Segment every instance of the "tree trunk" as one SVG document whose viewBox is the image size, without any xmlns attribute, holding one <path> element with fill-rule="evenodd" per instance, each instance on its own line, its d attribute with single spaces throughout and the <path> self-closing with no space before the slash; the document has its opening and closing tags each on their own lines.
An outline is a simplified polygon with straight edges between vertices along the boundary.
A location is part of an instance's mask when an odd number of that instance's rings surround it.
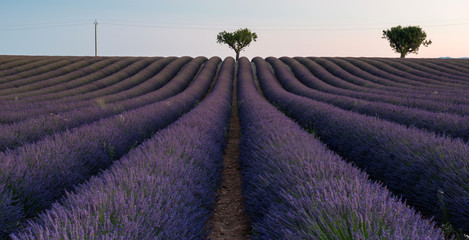
<svg viewBox="0 0 469 240">
<path fill-rule="evenodd" d="M 236 53 L 236 61 L 238 61 L 239 57 L 239 51 L 235 51 Z"/>
<path fill-rule="evenodd" d="M 406 53 L 405 52 L 401 52 L 400 58 L 405 58 Z"/>
</svg>

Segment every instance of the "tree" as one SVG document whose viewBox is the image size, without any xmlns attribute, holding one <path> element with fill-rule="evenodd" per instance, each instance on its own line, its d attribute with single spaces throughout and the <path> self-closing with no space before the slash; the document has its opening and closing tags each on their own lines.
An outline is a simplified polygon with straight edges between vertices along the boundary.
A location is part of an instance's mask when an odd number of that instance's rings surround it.
<svg viewBox="0 0 469 240">
<path fill-rule="evenodd" d="M 238 61 L 239 57 L 239 53 L 253 41 L 256 41 L 257 37 L 257 34 L 253 32 L 246 28 L 242 29 L 239 29 L 232 33 L 224 31 L 219 33 L 217 36 L 217 43 L 223 44 L 224 43 L 226 44 L 236 52 L 236 61 Z"/>
<path fill-rule="evenodd" d="M 427 47 L 433 42 L 430 40 L 426 40 L 427 34 L 418 26 L 413 26 L 401 27 L 400 25 L 387 30 L 383 30 L 383 38 L 388 40 L 392 49 L 401 54 L 400 57 L 403 58 L 409 53 L 413 53 L 417 54 L 420 46 L 421 45 Z"/>
</svg>

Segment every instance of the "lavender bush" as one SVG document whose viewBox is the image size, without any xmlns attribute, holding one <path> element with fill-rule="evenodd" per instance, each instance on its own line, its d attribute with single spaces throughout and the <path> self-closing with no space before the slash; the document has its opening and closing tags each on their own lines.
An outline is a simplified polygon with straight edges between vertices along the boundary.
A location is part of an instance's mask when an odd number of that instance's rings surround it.
<svg viewBox="0 0 469 240">
<path fill-rule="evenodd" d="M 251 216 L 254 231 L 252 239 L 443 239 L 442 233 L 430 222 L 424 219 L 413 210 L 395 198 L 382 186 L 369 180 L 367 175 L 343 160 L 310 134 L 301 129 L 299 125 L 290 120 L 261 97 L 254 86 L 250 63 L 246 58 L 240 58 L 238 72 L 241 128 L 242 134 L 240 149 L 240 158 L 243 176 L 243 194 L 246 200 L 246 208 Z"/>
<path fill-rule="evenodd" d="M 436 70 L 438 70 L 438 75 L 445 74 L 449 74 L 450 79 L 451 78 L 453 74 L 454 75 L 465 78 L 465 81 L 461 81 L 467 84 L 469 79 L 468 80 L 467 74 L 469 74 L 469 70 L 466 66 L 466 68 L 451 64 L 443 60 L 437 63 L 433 61 L 435 59 L 411 59 L 410 62 L 419 64 L 426 67 L 426 68 L 430 68 Z"/>
<path fill-rule="evenodd" d="M 346 57 L 348 58 L 326 58 L 329 60 L 339 65 L 345 69 L 350 69 L 341 64 L 342 60 L 343 61 L 352 65 L 353 66 L 362 70 L 365 72 L 381 78 L 388 79 L 392 82 L 399 84 L 406 85 L 413 87 L 426 87 L 437 86 L 436 84 L 432 84 L 425 81 L 420 81 L 414 80 L 410 78 L 401 76 L 400 75 L 392 74 L 389 72 L 382 70 L 380 66 L 375 66 L 365 61 L 360 58 Z"/>
<path fill-rule="evenodd" d="M 372 178 L 383 182 L 390 190 L 406 199 L 416 208 L 434 216 L 437 221 L 441 223 L 449 222 L 458 230 L 469 232 L 469 188 L 467 180 L 469 176 L 469 147 L 462 140 L 439 137 L 427 132 L 352 112 L 343 110 L 333 106 L 289 93 L 283 89 L 274 77 L 266 61 L 260 58 L 255 58 L 258 76 L 264 93 L 267 98 L 296 120 L 304 127 L 310 129 L 332 149 L 365 170 Z M 441 191 L 445 195 L 438 195 Z"/>
<path fill-rule="evenodd" d="M 187 57 L 183 57 L 176 59 L 169 57 L 155 62 L 145 69 L 130 78 L 130 80 L 141 81 L 146 78 L 146 81 L 134 87 L 116 93 L 110 94 L 106 91 L 110 89 L 114 92 L 113 87 L 117 84 L 97 90 L 104 95 L 97 97 L 96 91 L 76 95 L 72 94 L 59 99 L 36 102 L 20 102 L 16 104 L 10 104 L 6 109 L 0 109 L 0 114 L 3 119 L 11 122 L 35 118 L 46 117 L 52 115 L 59 115 L 63 112 L 80 109 L 80 108 L 93 106 L 105 108 L 107 104 L 113 103 L 120 100 L 137 97 L 141 95 L 145 95 L 152 91 L 156 90 L 165 84 L 188 62 L 193 58 Z M 22 109 L 22 111 L 14 111 L 14 109 Z"/>
<path fill-rule="evenodd" d="M 335 64 L 349 73 L 357 77 L 382 85 L 382 87 L 396 87 L 406 89 L 416 89 L 419 85 L 422 86 L 422 83 L 417 83 L 410 81 L 406 79 L 402 79 L 394 75 L 387 74 L 372 66 L 362 63 L 361 66 L 367 70 L 365 70 L 351 63 L 357 59 L 353 58 L 342 58 L 328 57 L 323 59 L 331 62 Z M 375 75 L 376 72 L 380 75 Z"/>
<path fill-rule="evenodd" d="M 17 58 L 14 60 L 9 62 L 2 65 L 0 69 L 0 76 L 2 77 L 17 74 L 17 73 L 33 69 L 48 64 L 61 60 L 61 58 L 59 57 L 50 57 L 38 56 L 36 57 L 25 57 Z"/>
<path fill-rule="evenodd" d="M 98 59 L 95 59 L 83 57 L 69 57 L 53 63 L 44 65 L 27 71 L 23 71 L 20 73 L 4 77 L 1 78 L 0 89 L 4 89 L 12 87 L 20 87 L 20 86 L 58 76 L 71 72 L 84 67 L 88 66 L 94 62 L 98 61 Z"/>
<path fill-rule="evenodd" d="M 110 99 L 112 96 L 108 98 L 103 97 L 102 105 L 95 105 L 87 107 L 76 108 L 78 104 L 66 104 L 67 107 L 75 107 L 76 109 L 67 112 L 56 114 L 45 115 L 6 125 L 0 125 L 0 151 L 4 151 L 8 148 L 13 149 L 26 143 L 37 141 L 45 136 L 84 124 L 90 123 L 97 120 L 114 115 L 168 98 L 180 92 L 187 86 L 206 59 L 199 57 L 189 63 L 185 70 L 181 72 L 181 75 L 175 78 L 161 88 L 146 94 L 134 98 L 126 99 L 114 103 L 106 104 L 104 99 Z M 162 75 L 156 79 L 167 83 L 174 74 L 168 74 L 168 71 L 162 71 Z M 128 93 L 123 96 L 129 96 Z M 60 109 L 60 106 L 56 108 Z"/>
<path fill-rule="evenodd" d="M 425 99 L 416 99 L 414 96 L 408 95 L 404 98 L 396 97 L 389 93 L 383 94 L 357 92 L 332 86 L 323 81 L 324 79 L 338 80 L 338 78 L 331 76 L 328 72 L 323 69 L 320 71 L 315 66 L 313 61 L 302 58 L 295 58 L 295 60 L 290 58 L 282 58 L 283 61 L 290 66 L 298 79 L 305 85 L 311 88 L 324 92 L 334 94 L 338 94 L 359 99 L 376 102 L 384 102 L 404 106 L 418 108 L 430 111 L 445 113 L 448 112 L 463 115 L 469 114 L 469 106 L 444 101 L 442 102 Z M 314 73 L 314 76 L 304 68 L 305 67 Z M 322 78 L 320 79 L 316 78 L 315 76 Z"/>
<path fill-rule="evenodd" d="M 165 127 L 196 105 L 203 97 L 209 88 L 215 74 L 220 58 L 214 57 L 207 62 L 192 84 L 181 93 L 168 99 L 123 113 L 118 116 L 103 120 L 68 131 L 48 137 L 34 144 L 28 144 L 14 150 L 0 153 L 0 182 L 4 183 L 24 207 L 24 216 L 31 217 L 49 206 L 63 195 L 64 191 L 68 190 L 87 179 L 101 170 L 109 167 L 112 161 L 126 154 L 129 150 L 137 145 L 157 131 Z"/>
<path fill-rule="evenodd" d="M 23 216 L 22 213 L 22 207 L 21 203 L 18 203 L 13 200 L 12 195 L 5 186 L 4 184 L 0 183 L 0 227 L 1 225 L 0 234 L 0 239 L 5 237 L 7 233 L 15 229 L 17 225 Z"/>
<path fill-rule="evenodd" d="M 466 143 L 469 139 L 469 118 L 460 116 L 455 114 L 440 114 L 426 111 L 414 108 L 410 108 L 384 103 L 367 101 L 340 95 L 324 93 L 307 87 L 300 82 L 287 67 L 286 65 L 276 58 L 270 57 L 265 60 L 272 65 L 278 80 L 285 89 L 295 94 L 307 97 L 319 101 L 332 104 L 343 109 L 352 111 L 371 116 L 374 116 L 408 126 L 413 126 L 434 132 L 440 135 L 445 135 L 457 138 L 462 138 Z"/>
<path fill-rule="evenodd" d="M 423 82 L 429 82 L 442 85 L 442 82 L 437 79 L 434 79 L 435 76 L 431 74 L 416 70 L 416 69 L 409 68 L 404 65 L 400 64 L 396 64 L 392 62 L 384 61 L 383 60 L 378 58 L 370 59 L 363 58 L 362 60 L 374 65 L 388 72 L 405 77 Z"/>
<path fill-rule="evenodd" d="M 456 67 L 459 69 L 462 68 L 467 69 L 468 66 L 469 68 L 469 61 L 466 59 L 445 59 L 444 62 L 451 66 Z M 437 63 L 442 62 L 438 60 L 440 59 L 428 59 L 428 61 L 431 61 Z"/>
<path fill-rule="evenodd" d="M 205 239 L 209 228 L 206 224 L 212 212 L 215 201 L 215 193 L 220 181 L 220 172 L 222 165 L 222 155 L 226 140 L 225 135 L 229 119 L 234 65 L 233 58 L 227 58 L 222 65 L 217 81 L 211 94 L 194 109 L 119 160 L 108 170 L 78 188 L 75 193 L 69 193 L 66 198 L 26 226 L 21 233 L 12 235 L 12 239 L 60 239 L 65 237 L 69 239 Z"/>
<path fill-rule="evenodd" d="M 434 90 L 439 90 L 438 94 L 442 94 L 439 96 L 454 98 L 454 94 L 461 93 L 464 91 L 459 87 L 468 88 L 462 84 L 455 84 L 452 86 L 444 86 L 440 83 L 436 84 L 421 83 L 420 86 L 416 85 L 414 81 L 391 74 L 380 70 L 375 67 L 363 62 L 359 61 L 355 58 L 337 58 L 329 57 L 327 58 L 323 58 L 334 63 L 338 65 L 345 70 L 350 73 L 358 77 L 359 77 L 376 82 L 384 83 L 385 80 L 387 84 L 396 84 L 395 80 L 399 84 L 399 90 L 407 91 L 412 94 L 418 93 L 423 94 L 429 94 L 433 93 L 434 96 Z M 357 63 L 365 68 L 363 70 L 351 63 L 353 62 Z M 385 77 L 381 77 L 373 76 L 372 72 L 377 73 L 381 76 L 387 76 Z M 446 71 L 450 72 L 453 70 L 449 68 L 445 68 Z M 403 84 L 406 82 L 413 83 L 413 85 Z M 424 59 L 422 63 L 430 63 Z M 445 62 L 440 62 L 443 64 Z"/>
<path fill-rule="evenodd" d="M 399 76 L 405 78 L 410 80 L 408 81 L 417 81 L 425 84 L 442 85 L 441 83 L 434 79 L 415 75 L 411 73 L 404 71 L 398 69 L 390 65 L 375 58 L 371 59 L 364 58 L 360 58 L 360 62 L 361 61 L 376 67 L 377 68 L 388 73 Z"/>
<path fill-rule="evenodd" d="M 356 84 L 363 79 L 358 78 L 355 78 L 339 67 L 332 62 L 324 58 L 313 57 L 309 57 L 309 59 L 311 59 L 317 63 L 325 68 L 325 69 L 334 74 L 334 75 L 343 79 L 347 79 L 350 81 L 354 82 Z M 448 79 L 441 76 L 439 76 L 433 75 L 427 72 L 426 82 L 431 82 L 438 86 L 441 89 L 446 89 L 448 88 L 454 91 L 459 89 L 455 89 L 454 86 L 462 86 L 457 82 L 451 82 L 450 80 L 446 81 L 440 80 L 435 79 L 435 77 L 444 79 Z M 380 61 L 385 59 L 379 58 L 375 58 Z M 386 59 L 386 61 L 393 61 L 390 59 Z M 406 61 L 404 60 L 399 62 L 402 63 Z M 414 71 L 417 69 L 413 69 Z"/>
<path fill-rule="evenodd" d="M 344 88 L 349 91 L 353 91 L 378 95 L 390 95 L 406 99 L 428 100 L 437 102 L 453 100 L 455 94 L 460 94 L 464 92 L 459 85 L 450 84 L 450 86 L 445 86 L 438 82 L 430 87 L 420 87 L 416 89 L 398 88 L 395 87 L 386 89 L 380 89 L 360 86 L 352 83 L 358 81 L 365 81 L 362 79 L 354 76 L 343 70 L 336 65 L 333 65 L 332 63 L 321 58 L 315 58 L 312 57 L 308 58 L 296 58 L 311 70 L 322 75 L 321 79 L 338 88 Z M 433 94 L 437 90 L 439 94 Z M 412 94 L 412 98 L 408 97 Z"/>
<path fill-rule="evenodd" d="M 467 76 L 464 76 L 453 74 L 447 71 L 443 72 L 437 69 L 438 67 L 432 66 L 434 67 L 428 67 L 421 64 L 410 61 L 404 61 L 400 62 L 396 61 L 392 58 L 386 59 L 379 58 L 378 60 L 383 61 L 386 63 L 395 67 L 411 73 L 418 76 L 427 77 L 434 79 L 444 84 L 448 83 L 459 84 L 466 84 L 469 79 Z"/>
<path fill-rule="evenodd" d="M 0 57 L 1 61 L 0 68 L 0 74 L 5 70 L 11 69 L 26 64 L 43 59 L 43 57 L 39 56 L 32 57 L 22 56 L 18 56 L 4 55 Z M 4 76 L 2 75 L 0 75 L 0 76 Z"/>
<path fill-rule="evenodd" d="M 116 72 L 131 63 L 137 60 L 132 58 L 123 58 L 116 62 L 114 61 L 119 59 L 108 58 L 98 62 L 89 66 L 70 73 L 43 81 L 36 82 L 31 84 L 24 85 L 15 89 L 5 89 L 0 97 L 1 101 L 7 100 L 14 101 L 17 99 L 24 101 L 28 98 L 34 101 L 34 96 L 59 91 L 68 87 L 72 87 L 75 85 L 85 84 L 112 74 Z M 66 82 L 69 84 L 62 84 Z M 101 69 L 102 67 L 106 68 Z"/>
<path fill-rule="evenodd" d="M 59 99 L 64 97 L 68 97 L 73 95 L 86 94 L 97 92 L 102 89 L 111 87 L 117 92 L 126 89 L 121 87 L 114 89 L 114 85 L 124 85 L 129 84 L 127 80 L 131 78 L 147 67 L 153 62 L 152 58 L 138 60 L 131 64 L 127 64 L 120 69 L 119 69 L 111 75 L 102 78 L 92 82 L 80 81 L 74 81 L 67 84 L 61 84 L 47 89 L 48 94 L 44 94 L 45 90 L 44 89 L 40 90 L 42 95 L 32 97 L 31 99 L 27 98 L 23 101 L 29 101 L 33 99 L 36 101 L 40 101 L 52 99 Z M 62 85 L 67 85 L 66 88 Z"/>
</svg>

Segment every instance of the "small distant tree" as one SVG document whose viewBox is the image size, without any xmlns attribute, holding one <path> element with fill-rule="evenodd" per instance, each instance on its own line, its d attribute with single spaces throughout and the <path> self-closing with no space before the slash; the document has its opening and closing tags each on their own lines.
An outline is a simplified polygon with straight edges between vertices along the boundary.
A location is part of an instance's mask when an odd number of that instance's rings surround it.
<svg viewBox="0 0 469 240">
<path fill-rule="evenodd" d="M 219 33 L 217 36 L 217 43 L 224 44 L 226 44 L 236 52 L 236 61 L 238 61 L 240 51 L 244 50 L 252 41 L 256 41 L 257 37 L 257 34 L 253 32 L 246 28 L 242 29 L 239 29 L 232 33 L 224 31 Z"/>
<path fill-rule="evenodd" d="M 383 30 L 383 38 L 388 40 L 392 49 L 401 54 L 400 57 L 403 58 L 409 53 L 413 53 L 417 54 L 420 46 L 421 45 L 427 47 L 433 42 L 430 40 L 426 40 L 427 34 L 418 26 L 411 26 L 403 27 L 399 26 L 390 28 L 392 29 Z"/>
</svg>

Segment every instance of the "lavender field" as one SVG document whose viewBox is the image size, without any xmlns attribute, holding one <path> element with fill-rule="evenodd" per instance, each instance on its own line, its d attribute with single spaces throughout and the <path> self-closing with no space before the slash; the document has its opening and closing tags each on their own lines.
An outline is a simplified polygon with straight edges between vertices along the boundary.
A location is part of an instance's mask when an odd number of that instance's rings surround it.
<svg viewBox="0 0 469 240">
<path fill-rule="evenodd" d="M 232 57 L 90 57 L 0 56 L 0 239 L 206 239 L 211 231 L 211 219 L 217 202 L 232 107 L 237 107 L 240 123 L 239 159 L 245 210 L 250 220 L 250 239 L 451 239 L 465 239 L 469 232 L 469 59 L 410 59 L 319 57 L 243 58 L 236 62 Z"/>
</svg>

